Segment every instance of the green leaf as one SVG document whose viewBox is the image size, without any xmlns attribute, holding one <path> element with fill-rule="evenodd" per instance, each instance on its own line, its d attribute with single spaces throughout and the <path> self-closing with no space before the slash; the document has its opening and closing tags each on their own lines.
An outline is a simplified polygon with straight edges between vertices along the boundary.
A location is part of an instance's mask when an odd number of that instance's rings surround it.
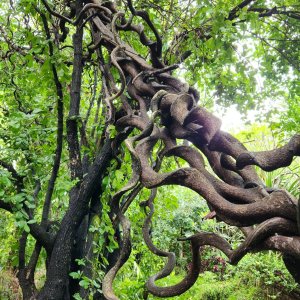
<svg viewBox="0 0 300 300">
<path fill-rule="evenodd" d="M 34 219 L 30 219 L 32 220 L 27 221 L 27 224 L 34 224 L 38 222 Z"/>
<path fill-rule="evenodd" d="M 30 231 L 30 229 L 28 225 L 26 224 L 24 224 L 24 228 L 25 232 L 29 233 Z"/>
<path fill-rule="evenodd" d="M 84 289 L 88 289 L 90 285 L 90 282 L 87 280 L 81 280 L 79 283 L 79 285 L 83 287 Z"/>
<path fill-rule="evenodd" d="M 81 278 L 81 273 L 79 272 L 72 272 L 68 274 L 70 275 L 68 276 L 70 276 L 74 279 L 78 279 Z"/>
<path fill-rule="evenodd" d="M 73 298 L 76 300 L 83 300 L 83 298 L 79 295 L 81 294 L 77 293 L 73 295 Z"/>
<path fill-rule="evenodd" d="M 77 259 L 75 260 L 78 265 L 81 266 L 85 266 L 85 259 Z"/>
</svg>

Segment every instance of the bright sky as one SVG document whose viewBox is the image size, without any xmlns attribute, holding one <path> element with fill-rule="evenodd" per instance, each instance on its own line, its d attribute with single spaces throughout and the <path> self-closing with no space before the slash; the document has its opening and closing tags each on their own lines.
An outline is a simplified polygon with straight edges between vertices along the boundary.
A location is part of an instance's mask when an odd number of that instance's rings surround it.
<svg viewBox="0 0 300 300">
<path fill-rule="evenodd" d="M 221 129 L 228 132 L 237 131 L 241 130 L 245 125 L 245 123 L 241 115 L 234 106 L 230 107 L 231 108 L 226 109 L 226 113 L 222 112 L 221 108 L 216 106 L 216 108 L 214 112 L 214 116 L 215 115 L 222 120 L 222 124 Z"/>
<path fill-rule="evenodd" d="M 213 114 L 222 120 L 222 123 L 221 130 L 225 131 L 230 132 L 236 133 L 244 129 L 245 129 L 247 121 L 253 123 L 255 122 L 255 118 L 258 116 L 259 112 L 251 110 L 252 111 L 248 111 L 246 119 L 239 111 L 238 111 L 235 105 L 233 105 L 225 109 L 225 112 L 223 107 L 216 105 L 215 105 L 214 109 Z"/>
<path fill-rule="evenodd" d="M 285 104 L 281 101 L 274 101 L 273 99 L 267 98 L 262 105 L 259 110 L 249 110 L 247 113 L 247 117 L 243 116 L 237 109 L 235 105 L 230 106 L 225 108 L 220 106 L 216 104 L 214 106 L 213 114 L 222 120 L 222 125 L 221 130 L 234 133 L 237 133 L 245 128 L 247 124 L 246 123 L 264 122 L 264 116 L 272 109 L 276 109 L 282 112 L 285 108 Z M 277 121 L 278 115 L 274 112 L 271 118 L 271 120 Z"/>
</svg>

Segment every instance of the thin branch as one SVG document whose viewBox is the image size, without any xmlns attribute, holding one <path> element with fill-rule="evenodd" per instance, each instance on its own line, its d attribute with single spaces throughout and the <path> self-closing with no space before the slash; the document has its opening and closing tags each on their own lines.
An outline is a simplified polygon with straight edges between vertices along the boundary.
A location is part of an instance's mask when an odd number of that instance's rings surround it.
<svg viewBox="0 0 300 300">
<path fill-rule="evenodd" d="M 78 134 L 78 123 L 81 95 L 81 83 L 83 68 L 83 48 L 82 44 L 83 40 L 83 30 L 77 28 L 73 38 L 74 56 L 71 88 L 70 97 L 70 108 L 68 117 L 67 122 L 67 138 L 69 150 L 69 159 L 70 163 L 71 177 L 73 180 L 77 178 L 81 179 L 83 174 L 82 167 Z M 77 15 L 81 12 L 77 11 Z"/>
<path fill-rule="evenodd" d="M 63 98 L 63 94 L 62 85 L 58 77 L 57 70 L 55 64 L 51 61 L 51 67 L 54 81 L 56 89 L 57 99 L 57 128 L 56 147 L 54 161 L 50 178 L 48 184 L 42 215 L 42 224 L 44 225 L 48 218 L 50 210 L 51 204 L 51 200 L 54 189 L 55 184 L 60 166 L 62 152 L 63 142 Z M 37 8 L 36 9 L 41 16 L 45 32 L 48 41 L 49 51 L 49 56 L 52 58 L 54 54 L 53 44 L 51 40 L 51 35 L 46 16 Z"/>
<path fill-rule="evenodd" d="M 300 67 L 298 63 L 298 62 L 291 58 L 282 51 L 284 50 L 282 50 L 268 42 L 268 40 L 252 32 L 251 33 L 252 35 L 259 39 L 268 46 L 273 49 L 277 51 L 290 65 L 294 67 L 295 70 L 300 71 Z"/>
<path fill-rule="evenodd" d="M 228 20 L 232 20 L 236 18 L 238 14 L 239 11 L 243 8 L 250 4 L 250 3 L 254 1 L 255 0 L 246 0 L 242 2 L 235 7 L 231 10 L 228 16 Z"/>
<path fill-rule="evenodd" d="M 296 11 L 292 11 L 280 10 L 276 7 L 270 8 L 259 8 L 251 7 L 247 10 L 250 11 L 255 12 L 259 12 L 259 17 L 270 17 L 274 15 L 284 15 L 291 18 L 298 20 L 300 20 L 300 12 Z"/>
<path fill-rule="evenodd" d="M 21 176 L 15 169 L 12 164 L 10 164 L 2 160 L 0 160 L 0 166 L 1 166 L 11 173 L 13 179 L 16 185 L 17 191 L 20 193 L 22 190 L 23 186 L 23 182 L 24 176 Z"/>
<path fill-rule="evenodd" d="M 70 23 L 75 26 L 79 24 L 81 21 L 86 11 L 87 11 L 90 9 L 95 9 L 101 10 L 105 12 L 109 15 L 111 15 L 111 11 L 107 8 L 98 4 L 89 3 L 84 6 L 77 16 L 76 20 L 74 21 L 63 15 L 56 12 L 57 11 L 52 10 L 46 0 L 42 0 L 42 2 L 46 8 L 49 13 L 54 16 L 65 21 L 66 22 Z M 80 29 L 82 29 L 82 24 L 81 27 Z"/>
</svg>

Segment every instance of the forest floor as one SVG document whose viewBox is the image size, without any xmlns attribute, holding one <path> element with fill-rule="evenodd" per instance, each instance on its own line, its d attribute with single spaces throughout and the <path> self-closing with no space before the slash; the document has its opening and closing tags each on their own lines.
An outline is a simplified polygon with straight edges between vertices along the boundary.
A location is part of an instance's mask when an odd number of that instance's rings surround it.
<svg viewBox="0 0 300 300">
<path fill-rule="evenodd" d="M 202 281 L 203 276 L 200 276 L 198 281 L 194 287 L 195 289 L 193 293 L 186 296 L 175 297 L 174 299 L 199 300 L 267 300 L 271 299 L 284 300 L 300 300 L 300 292 L 294 292 L 290 294 L 283 293 L 279 288 L 274 286 L 268 287 L 253 287 L 253 293 L 248 294 L 250 287 L 242 286 L 234 292 L 229 294 L 226 292 L 227 286 L 232 283 L 224 281 L 222 282 L 214 282 L 210 284 L 205 280 L 205 282 Z M 15 273 L 13 270 L 1 270 L 0 275 L 0 300 L 22 300 L 22 292 Z M 122 291 L 122 299 L 127 299 L 125 291 Z M 152 296 L 151 295 L 149 299 L 158 299 Z M 128 294 L 128 300 L 131 300 Z M 243 291 L 247 294 L 246 296 Z M 213 291 L 218 291 L 217 293 Z M 39 282 L 36 284 L 39 285 Z"/>
</svg>

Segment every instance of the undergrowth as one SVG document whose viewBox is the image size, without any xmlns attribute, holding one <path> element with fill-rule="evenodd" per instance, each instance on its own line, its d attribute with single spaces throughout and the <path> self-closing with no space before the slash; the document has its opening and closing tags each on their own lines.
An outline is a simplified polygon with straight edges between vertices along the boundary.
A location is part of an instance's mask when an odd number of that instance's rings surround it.
<svg viewBox="0 0 300 300">
<path fill-rule="evenodd" d="M 22 299 L 22 295 L 21 290 L 19 286 L 18 281 L 13 271 L 9 270 L 2 270 L 0 266 L 0 299 L 3 300 L 20 300 Z"/>
<path fill-rule="evenodd" d="M 215 265 L 211 267 L 211 271 L 206 271 L 200 274 L 198 279 L 192 288 L 182 295 L 175 297 L 165 299 L 184 300 L 266 300 L 264 299 L 293 300 L 300 299 L 300 289 L 286 269 L 280 255 L 275 253 L 267 252 L 256 254 L 249 254 L 240 262 L 238 266 L 231 266 L 227 264 L 225 272 L 221 272 L 221 266 Z M 144 299 L 144 283 L 146 279 L 141 273 L 136 277 L 132 272 L 130 277 L 127 269 L 126 274 L 121 274 L 115 284 L 115 289 L 121 300 L 137 300 Z M 176 274 L 173 272 L 169 277 L 158 281 L 156 285 L 163 286 L 171 286 L 176 284 L 182 280 L 184 274 Z M 148 294 L 148 300 L 158 300 L 159 298 Z"/>
</svg>

